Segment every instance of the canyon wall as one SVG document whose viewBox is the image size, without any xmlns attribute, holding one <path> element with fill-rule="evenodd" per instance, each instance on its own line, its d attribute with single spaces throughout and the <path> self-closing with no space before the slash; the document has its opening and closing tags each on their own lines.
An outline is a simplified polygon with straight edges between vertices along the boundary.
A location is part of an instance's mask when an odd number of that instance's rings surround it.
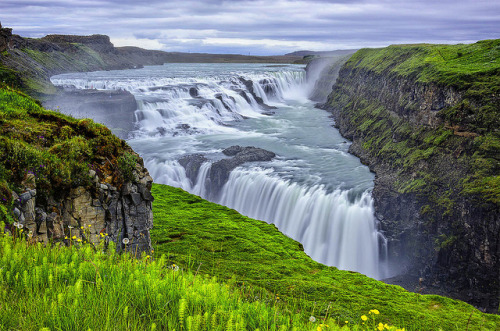
<svg viewBox="0 0 500 331">
<path fill-rule="evenodd" d="M 450 294 L 491 312 L 495 312 L 499 309 L 500 281 L 500 218 L 499 159 L 500 151 L 499 120 L 500 98 L 496 90 L 500 69 L 499 57 L 500 39 L 469 45 L 445 46 L 433 45 L 393 46 L 383 49 L 362 50 L 353 55 L 342 68 L 332 91 L 323 107 L 333 113 L 336 125 L 342 134 L 353 141 L 350 151 L 356 155 L 377 174 L 373 194 L 376 212 L 382 230 L 389 241 L 389 253 L 394 266 L 399 272 L 422 278 L 427 286 L 439 287 Z M 476 66 L 475 71 L 470 71 L 471 61 Z"/>
</svg>

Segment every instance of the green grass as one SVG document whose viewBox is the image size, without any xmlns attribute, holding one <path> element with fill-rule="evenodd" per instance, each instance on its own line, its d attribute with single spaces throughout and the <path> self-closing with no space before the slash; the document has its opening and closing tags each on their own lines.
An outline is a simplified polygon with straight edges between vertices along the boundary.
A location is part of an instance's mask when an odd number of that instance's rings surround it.
<svg viewBox="0 0 500 331">
<path fill-rule="evenodd" d="M 309 318 L 286 310 L 278 297 L 274 297 L 259 289 L 238 286 L 233 282 L 222 283 L 209 276 L 190 272 L 167 263 L 164 257 L 153 260 L 150 256 L 144 256 L 139 261 L 128 254 L 116 255 L 112 246 L 104 253 L 103 246 L 95 247 L 88 244 L 79 245 L 46 247 L 0 234 L 0 329 L 5 330 L 224 330 L 315 330 L 323 323 L 331 323 L 330 330 L 337 330 L 332 319 L 321 320 L 318 316 L 317 323 L 309 322 Z"/>
<path fill-rule="evenodd" d="M 151 233 L 156 254 L 166 254 L 169 263 L 175 263 L 189 270 L 215 276 L 221 279 L 230 279 L 241 287 L 251 285 L 279 296 L 287 309 L 298 312 L 305 318 L 312 314 L 321 316 L 327 313 L 335 320 L 347 321 L 351 324 L 359 322 L 359 317 L 372 309 L 379 309 L 378 321 L 395 325 L 412 330 L 431 330 L 441 326 L 444 330 L 477 329 L 494 329 L 500 326 L 500 316 L 484 315 L 465 303 L 434 295 L 422 295 L 408 292 L 397 286 L 388 285 L 354 272 L 342 271 L 315 262 L 304 253 L 300 244 L 280 233 L 275 226 L 245 217 L 233 210 L 207 201 L 176 188 L 160 185 L 153 185 L 155 225 Z"/>
<path fill-rule="evenodd" d="M 480 76 L 498 72 L 500 68 L 500 39 L 494 40 L 485 40 L 472 44 L 445 45 L 429 44 L 403 45 L 395 45 L 380 49 L 363 49 L 354 54 L 347 63 L 347 67 L 366 68 L 378 73 L 387 72 L 402 76 L 415 77 L 420 82 L 435 83 L 461 87 L 468 86 Z"/>
</svg>

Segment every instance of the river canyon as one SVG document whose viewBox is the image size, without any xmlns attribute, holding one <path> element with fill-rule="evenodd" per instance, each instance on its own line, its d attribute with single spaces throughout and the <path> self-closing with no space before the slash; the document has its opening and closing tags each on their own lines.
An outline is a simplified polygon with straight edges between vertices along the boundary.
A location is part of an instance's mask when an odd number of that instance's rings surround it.
<svg viewBox="0 0 500 331">
<path fill-rule="evenodd" d="M 319 262 L 346 270 L 357 271 L 377 279 L 385 278 L 395 273 L 388 270 L 386 241 L 375 218 L 371 194 L 374 176 L 356 157 L 348 153 L 350 142 L 341 136 L 328 112 L 317 108 L 309 98 L 313 94 L 316 77 L 307 77 L 303 65 L 241 64 L 167 64 L 159 66 L 149 66 L 140 69 L 63 74 L 51 77 L 52 84 L 71 90 L 122 90 L 131 93 L 137 101 L 137 106 L 129 108 L 112 123 L 105 123 L 127 140 L 128 144 L 144 158 L 146 167 L 156 182 L 176 186 L 207 199 L 235 209 L 245 215 L 274 224 L 284 233 L 302 243 L 306 253 Z M 80 113 L 74 116 L 96 118 L 104 114 Z"/>
</svg>

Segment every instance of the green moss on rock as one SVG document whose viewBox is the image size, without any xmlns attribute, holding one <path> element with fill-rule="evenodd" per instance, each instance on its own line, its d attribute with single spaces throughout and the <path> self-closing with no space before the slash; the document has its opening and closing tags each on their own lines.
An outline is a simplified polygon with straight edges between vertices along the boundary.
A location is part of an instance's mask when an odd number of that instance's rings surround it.
<svg viewBox="0 0 500 331">
<path fill-rule="evenodd" d="M 118 160 L 132 150 L 126 143 L 113 135 L 109 129 L 88 119 L 79 120 L 56 112 L 46 110 L 35 100 L 17 90 L 4 86 L 0 88 L 0 150 L 2 157 L 0 161 L 0 176 L 6 185 L 12 188 L 23 181 L 27 174 L 34 174 L 38 191 L 40 196 L 47 195 L 57 192 L 63 192 L 72 187 L 90 185 L 89 170 L 94 169 L 103 180 L 110 175 L 117 180 L 124 180 L 118 165 Z M 121 186 L 116 181 L 115 186 Z"/>
</svg>

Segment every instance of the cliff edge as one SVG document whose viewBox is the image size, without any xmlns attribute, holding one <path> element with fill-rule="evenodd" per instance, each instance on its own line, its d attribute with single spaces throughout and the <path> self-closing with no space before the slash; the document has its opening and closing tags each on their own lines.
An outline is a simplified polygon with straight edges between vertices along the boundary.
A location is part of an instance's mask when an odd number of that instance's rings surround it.
<svg viewBox="0 0 500 331">
<path fill-rule="evenodd" d="M 382 229 L 389 240 L 389 252 L 395 268 L 404 267 L 398 271 L 423 278 L 426 285 L 443 288 L 454 296 L 492 312 L 498 312 L 500 289 L 500 149 L 500 40 L 488 40 L 469 45 L 401 45 L 378 49 L 363 49 L 354 54 L 341 69 L 336 83 L 324 107 L 333 113 L 336 125 L 343 135 L 354 141 L 350 149 L 377 174 L 373 194 L 377 216 L 380 220 Z"/>
</svg>

